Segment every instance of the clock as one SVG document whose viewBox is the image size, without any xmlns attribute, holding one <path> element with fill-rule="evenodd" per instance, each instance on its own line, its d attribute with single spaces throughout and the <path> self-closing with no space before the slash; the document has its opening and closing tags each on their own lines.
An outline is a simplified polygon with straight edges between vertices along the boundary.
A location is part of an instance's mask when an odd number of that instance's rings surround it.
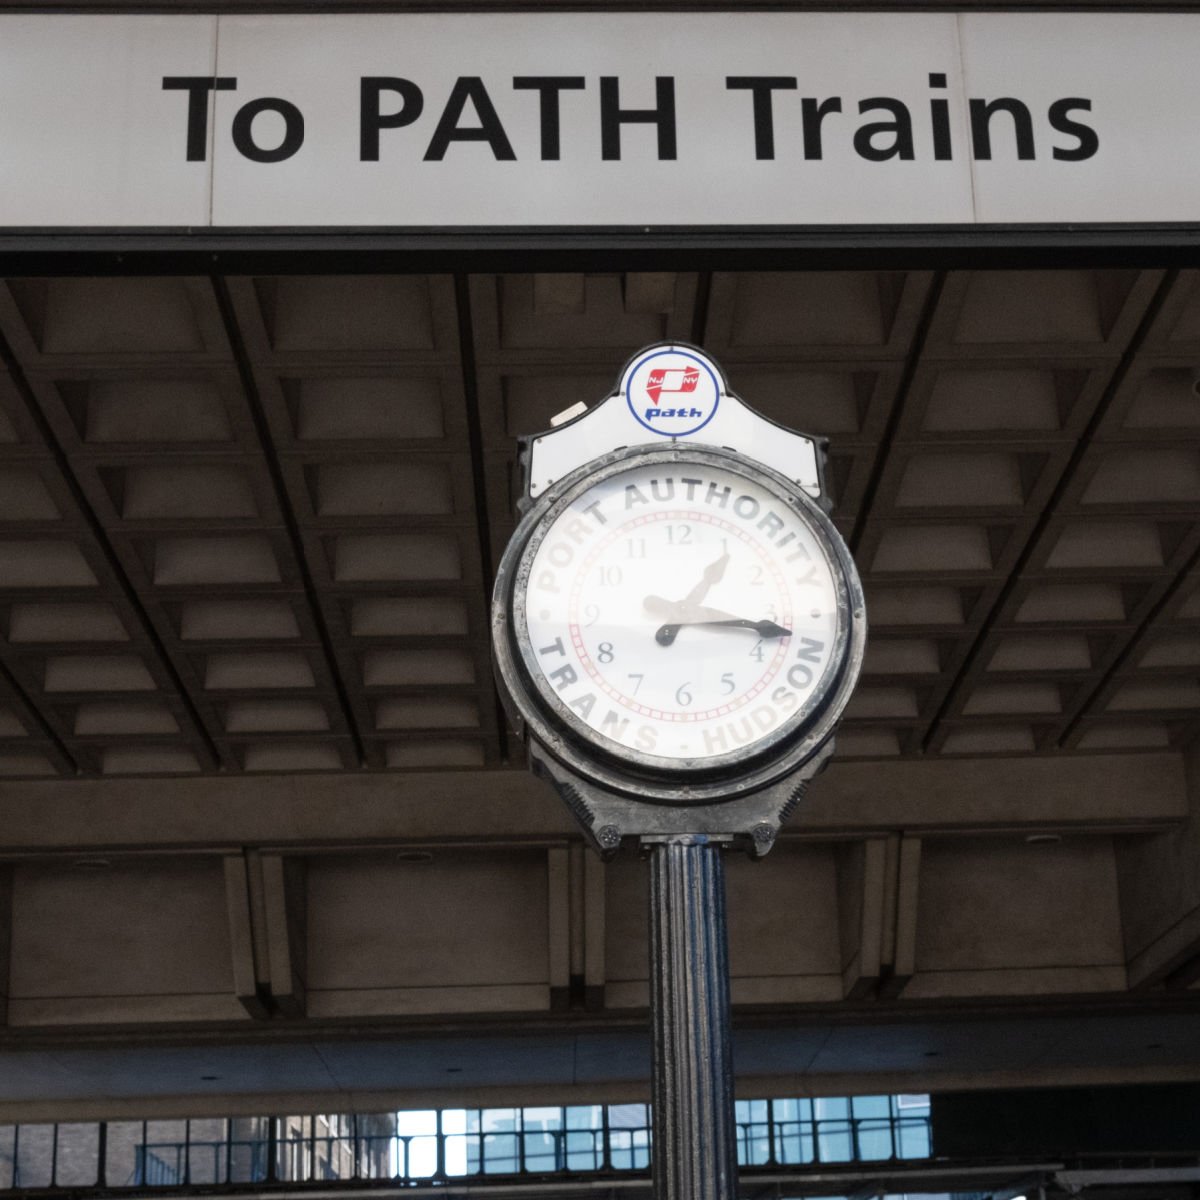
<svg viewBox="0 0 1200 1200">
<path fill-rule="evenodd" d="M 572 771 L 607 788 L 666 804 L 709 804 L 735 798 L 790 773 L 823 750 L 854 685 L 865 639 L 865 605 L 853 561 L 822 507 L 781 473 L 725 449 L 676 443 L 619 450 L 586 465 L 551 487 L 527 513 L 505 552 L 496 584 L 493 639 L 500 677 L 527 731 Z"/>
</svg>

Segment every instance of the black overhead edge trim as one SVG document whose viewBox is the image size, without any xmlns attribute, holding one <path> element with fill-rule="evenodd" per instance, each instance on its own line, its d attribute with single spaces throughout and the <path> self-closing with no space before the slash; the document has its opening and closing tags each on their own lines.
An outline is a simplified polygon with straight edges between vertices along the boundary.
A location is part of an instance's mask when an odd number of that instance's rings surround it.
<svg viewBox="0 0 1200 1200">
<path fill-rule="evenodd" d="M 349 228 L 96 229 L 0 229 L 0 274 L 287 273 L 354 272 L 368 273 L 511 272 L 643 269 L 648 270 L 953 269 L 1088 267 L 1200 267 L 1200 223 L 1092 225 L 792 226 L 633 227 Z"/>
</svg>

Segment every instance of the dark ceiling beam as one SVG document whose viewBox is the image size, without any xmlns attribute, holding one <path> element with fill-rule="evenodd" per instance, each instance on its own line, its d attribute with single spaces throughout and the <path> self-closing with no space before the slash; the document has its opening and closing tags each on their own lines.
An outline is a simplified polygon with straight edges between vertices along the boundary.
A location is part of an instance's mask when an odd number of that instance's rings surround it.
<svg viewBox="0 0 1200 1200">
<path fill-rule="evenodd" d="M 550 788 L 521 771 L 448 771 L 399 775 L 376 773 L 222 778 L 219 788 L 206 778 L 45 781 L 11 781 L 0 792 L 0 856 L 106 850 L 217 850 L 247 845 L 295 850 L 337 846 L 564 840 L 577 834 L 569 813 Z M 1187 792 L 1182 754 L 1080 756 L 1067 760 L 1041 758 L 835 763 L 815 782 L 784 836 L 822 838 L 851 837 L 900 829 L 928 834 L 1013 833 L 1050 830 L 1095 834 L 1172 828 L 1187 817 Z"/>
</svg>

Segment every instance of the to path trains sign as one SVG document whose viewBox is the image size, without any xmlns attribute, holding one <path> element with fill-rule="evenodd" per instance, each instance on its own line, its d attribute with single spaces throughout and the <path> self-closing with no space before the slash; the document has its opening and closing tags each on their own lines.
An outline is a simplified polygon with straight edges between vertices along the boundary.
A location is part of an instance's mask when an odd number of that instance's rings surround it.
<svg viewBox="0 0 1200 1200">
<path fill-rule="evenodd" d="M 1200 15 L 1155 13 L 609 13 L 258 15 L 0 15 L 0 224 L 10 227 L 631 227 L 1193 222 L 1200 216 L 1200 155 L 1195 149 Z"/>
</svg>

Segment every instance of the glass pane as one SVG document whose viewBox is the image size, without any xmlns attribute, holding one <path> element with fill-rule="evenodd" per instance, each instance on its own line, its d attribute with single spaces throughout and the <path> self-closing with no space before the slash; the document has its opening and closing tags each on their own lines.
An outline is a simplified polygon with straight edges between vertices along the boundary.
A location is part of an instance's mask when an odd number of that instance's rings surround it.
<svg viewBox="0 0 1200 1200">
<path fill-rule="evenodd" d="M 77 1187 L 94 1186 L 98 1181 L 99 1128 L 96 1123 L 76 1124 L 59 1124 L 58 1129 L 58 1145 L 56 1159 L 55 1185 L 61 1187 L 73 1186 Z"/>
<path fill-rule="evenodd" d="M 644 1104 L 622 1104 L 608 1106 L 608 1122 L 611 1129 L 645 1128 L 649 1126 L 648 1113 L 648 1106 Z"/>
<path fill-rule="evenodd" d="M 482 1138 L 482 1168 L 485 1173 L 516 1173 L 519 1169 L 518 1146 L 517 1135 L 510 1133 L 487 1133 Z"/>
<path fill-rule="evenodd" d="M 562 1141 L 560 1135 L 564 1121 L 563 1108 L 555 1106 L 524 1107 L 522 1114 L 522 1126 L 524 1130 L 524 1169 L 528 1171 L 546 1172 L 562 1170 L 564 1166 Z"/>
<path fill-rule="evenodd" d="M 396 1149 L 392 1141 L 397 1127 L 399 1114 L 392 1112 L 358 1114 L 352 1126 L 356 1134 L 356 1174 L 361 1179 L 380 1179 L 393 1177 L 398 1169 L 394 1158 Z"/>
<path fill-rule="evenodd" d="M 737 1128 L 737 1156 L 739 1165 L 762 1165 L 770 1162 L 771 1150 L 770 1126 L 767 1122 L 751 1123 L 739 1124 Z"/>
<path fill-rule="evenodd" d="M 772 1112 L 774 1120 L 779 1123 L 793 1121 L 808 1121 L 812 1119 L 812 1102 L 808 1097 L 791 1099 L 778 1099 L 771 1101 Z"/>
<path fill-rule="evenodd" d="M 52 1181 L 52 1165 L 54 1145 L 54 1125 L 21 1125 L 18 1130 L 15 1177 L 15 1186 L 19 1188 L 48 1187 Z"/>
<path fill-rule="evenodd" d="M 877 1161 L 893 1158 L 893 1150 L 890 1120 L 878 1120 L 872 1119 L 858 1122 L 858 1158 L 864 1161 Z"/>
<path fill-rule="evenodd" d="M 929 1123 L 924 1119 L 917 1120 L 903 1119 L 898 1123 L 897 1133 L 898 1157 L 907 1159 L 914 1158 L 928 1158 L 932 1156 Z"/>
<path fill-rule="evenodd" d="M 311 1139 L 312 1119 L 304 1116 L 291 1115 L 277 1118 L 277 1172 L 280 1180 L 297 1182 L 313 1179 L 314 1161 L 314 1146 Z"/>
<path fill-rule="evenodd" d="M 485 1133 L 505 1133 L 518 1131 L 520 1124 L 520 1110 L 515 1108 L 487 1109 L 481 1111 L 479 1128 Z"/>
<path fill-rule="evenodd" d="M 848 1098 L 842 1097 L 821 1097 L 813 1100 L 814 1114 L 817 1120 L 836 1119 L 848 1119 L 850 1115 L 850 1102 Z"/>
<path fill-rule="evenodd" d="M 114 1187 L 129 1187 L 134 1185 L 136 1180 L 136 1148 L 141 1144 L 143 1127 L 141 1121 L 111 1121 L 107 1123 L 106 1144 L 106 1180 L 108 1185 Z"/>
<path fill-rule="evenodd" d="M 394 1148 L 392 1135 L 365 1133 L 360 1132 L 357 1142 L 357 1174 L 362 1179 L 380 1179 L 389 1178 L 396 1174 L 397 1168 L 393 1161 Z"/>
<path fill-rule="evenodd" d="M 437 1160 L 438 1140 L 436 1136 L 422 1136 L 411 1137 L 408 1144 L 408 1177 L 413 1178 L 429 1178 L 437 1173 Z"/>
<path fill-rule="evenodd" d="M 852 1099 L 852 1107 L 854 1118 L 888 1118 L 891 1114 L 891 1096 L 857 1096 Z"/>
<path fill-rule="evenodd" d="M 478 1159 L 479 1153 L 478 1140 L 477 1136 L 457 1133 L 447 1133 L 444 1138 L 445 1172 L 447 1176 L 462 1176 L 476 1173 L 479 1169 Z"/>
<path fill-rule="evenodd" d="M 612 1168 L 620 1170 L 634 1170 L 643 1169 L 649 1165 L 649 1140 L 648 1129 L 610 1129 L 609 1140 L 610 1160 Z"/>
<path fill-rule="evenodd" d="M 192 1120 L 188 1122 L 186 1166 L 188 1180 L 192 1183 L 209 1184 L 224 1182 L 225 1163 L 227 1143 L 225 1120 L 212 1118 Z"/>
<path fill-rule="evenodd" d="M 334 1178 L 335 1166 L 330 1157 L 331 1146 L 327 1138 L 315 1138 L 313 1144 L 313 1179 L 324 1181 Z"/>
<path fill-rule="evenodd" d="M 817 1148 L 819 1160 L 823 1162 L 848 1162 L 853 1160 L 853 1146 L 850 1126 L 848 1122 L 824 1121 L 817 1125 Z"/>
<path fill-rule="evenodd" d="M 788 1122 L 776 1125 L 776 1160 L 781 1163 L 808 1163 L 814 1161 L 814 1140 L 812 1124 L 806 1122 Z"/>
<path fill-rule="evenodd" d="M 318 1178 L 333 1180 L 352 1179 L 354 1174 L 354 1145 L 353 1138 L 342 1134 L 340 1119 L 331 1116 L 326 1127 L 318 1126 L 319 1132 L 315 1142 L 318 1159 Z"/>
<path fill-rule="evenodd" d="M 546 1130 L 538 1132 L 531 1132 L 527 1130 L 524 1136 L 524 1170 L 534 1172 L 550 1172 L 562 1170 L 564 1165 L 561 1160 L 560 1133 L 555 1130 Z"/>
<path fill-rule="evenodd" d="M 140 1158 L 137 1168 L 138 1182 L 148 1187 L 171 1186 L 183 1183 L 186 1176 L 186 1153 L 187 1123 L 183 1120 L 160 1120 L 146 1122 L 146 1139 L 140 1153 Z"/>
<path fill-rule="evenodd" d="M 231 1119 L 228 1123 L 227 1169 L 230 1182 L 260 1182 L 266 1179 L 270 1124 L 273 1118 L 259 1117 Z"/>
<path fill-rule="evenodd" d="M 575 1171 L 589 1171 L 602 1169 L 604 1165 L 603 1133 L 599 1128 L 586 1130 L 570 1130 L 565 1134 L 566 1142 L 566 1168 Z"/>
<path fill-rule="evenodd" d="M 413 1110 L 399 1112 L 395 1114 L 396 1131 L 403 1135 L 429 1135 L 436 1134 L 438 1130 L 438 1110 Z"/>
<path fill-rule="evenodd" d="M 565 1121 L 567 1129 L 600 1129 L 602 1125 L 602 1105 L 589 1105 L 587 1106 L 570 1106 L 565 1109 Z"/>
</svg>

